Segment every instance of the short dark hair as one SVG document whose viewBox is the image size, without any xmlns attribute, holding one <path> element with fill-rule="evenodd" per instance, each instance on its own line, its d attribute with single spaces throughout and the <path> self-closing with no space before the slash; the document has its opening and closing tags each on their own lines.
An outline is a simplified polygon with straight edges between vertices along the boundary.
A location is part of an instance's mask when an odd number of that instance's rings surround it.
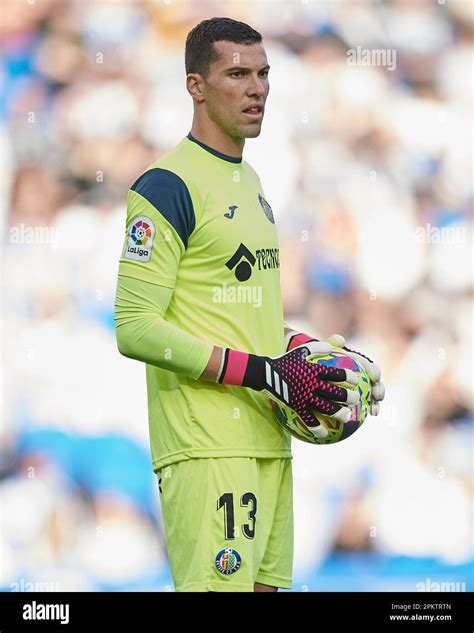
<svg viewBox="0 0 474 633">
<path fill-rule="evenodd" d="M 245 23 L 224 17 L 214 17 L 211 19 L 205 20 L 196 25 L 189 33 L 186 40 L 185 55 L 185 63 L 186 73 L 198 73 L 204 77 L 208 75 L 210 65 L 220 57 L 214 46 L 214 42 L 221 41 L 227 41 L 240 44 L 249 45 L 262 42 L 261 34 Z"/>
</svg>

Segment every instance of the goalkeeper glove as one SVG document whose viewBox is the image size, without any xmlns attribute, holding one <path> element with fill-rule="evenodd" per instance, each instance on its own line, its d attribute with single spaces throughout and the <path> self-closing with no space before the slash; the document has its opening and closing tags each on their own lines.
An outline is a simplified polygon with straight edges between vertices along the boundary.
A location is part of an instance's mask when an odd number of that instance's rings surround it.
<svg viewBox="0 0 474 633">
<path fill-rule="evenodd" d="M 352 411 L 349 406 L 358 403 L 358 392 L 333 384 L 334 382 L 358 385 L 358 377 L 353 371 L 307 362 L 310 358 L 330 353 L 332 349 L 329 343 L 312 341 L 307 344 L 297 347 L 282 355 L 274 358 L 236 351 L 228 348 L 224 350 L 223 363 L 218 378 L 219 383 L 247 387 L 260 391 L 264 390 L 269 396 L 293 409 L 309 427 L 319 426 L 320 422 L 313 416 L 312 409 L 345 423 L 352 417 Z"/>
<path fill-rule="evenodd" d="M 353 357 L 363 366 L 368 375 L 371 382 L 371 393 L 372 401 L 370 409 L 370 414 L 374 416 L 378 415 L 380 407 L 379 402 L 383 400 L 385 395 L 385 387 L 381 380 L 381 371 L 379 366 L 366 356 L 347 347 L 343 336 L 338 334 L 333 334 L 325 340 L 333 347 L 330 351 L 343 351 Z M 286 336 L 287 350 L 288 351 L 300 345 L 318 341 L 318 340 L 303 333 L 299 333 L 291 330 Z"/>
</svg>

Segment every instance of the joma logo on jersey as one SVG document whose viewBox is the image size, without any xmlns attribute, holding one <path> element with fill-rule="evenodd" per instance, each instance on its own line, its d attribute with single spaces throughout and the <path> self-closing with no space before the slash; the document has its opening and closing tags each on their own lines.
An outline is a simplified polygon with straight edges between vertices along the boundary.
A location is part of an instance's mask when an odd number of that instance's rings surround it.
<svg viewBox="0 0 474 633">
<path fill-rule="evenodd" d="M 275 248 L 257 249 L 255 255 L 242 243 L 241 243 L 236 251 L 225 264 L 231 271 L 235 268 L 234 273 L 238 281 L 246 281 L 250 278 L 254 266 L 257 262 L 258 270 L 280 268 L 279 259 L 279 249 Z"/>
</svg>

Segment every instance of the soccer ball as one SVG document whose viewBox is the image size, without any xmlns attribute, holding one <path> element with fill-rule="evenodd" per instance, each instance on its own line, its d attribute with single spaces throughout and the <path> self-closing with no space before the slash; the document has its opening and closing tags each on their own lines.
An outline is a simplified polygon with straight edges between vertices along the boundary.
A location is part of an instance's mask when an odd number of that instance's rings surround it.
<svg viewBox="0 0 474 633">
<path fill-rule="evenodd" d="M 357 386 L 340 383 L 336 383 L 348 389 L 359 390 L 359 402 L 355 406 L 352 418 L 345 424 L 314 410 L 314 414 L 321 426 L 310 429 L 301 419 L 297 413 L 287 406 L 272 400 L 272 406 L 277 422 L 288 432 L 299 440 L 315 444 L 330 444 L 342 441 L 353 434 L 363 424 L 370 410 L 371 398 L 371 386 L 369 377 L 361 364 L 348 354 L 341 352 L 335 352 L 308 360 L 310 362 L 351 370 L 359 376 L 359 382 Z"/>
</svg>

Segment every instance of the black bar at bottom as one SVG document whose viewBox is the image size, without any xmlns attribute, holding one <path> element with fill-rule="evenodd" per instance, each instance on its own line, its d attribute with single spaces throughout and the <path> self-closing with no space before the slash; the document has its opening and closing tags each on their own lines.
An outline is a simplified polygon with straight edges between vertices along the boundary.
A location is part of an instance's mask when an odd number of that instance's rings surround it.
<svg viewBox="0 0 474 633">
<path fill-rule="evenodd" d="M 0 633 L 20 633 L 32 631 L 79 633 L 160 633 L 206 631 L 246 633 L 263 631 L 301 633 L 348 633 L 359 630 L 365 633 L 418 632 L 472 633 L 474 623 L 471 593 L 322 593 L 137 593 L 67 593 L 63 592 L 11 593 L 0 593 Z"/>
</svg>

